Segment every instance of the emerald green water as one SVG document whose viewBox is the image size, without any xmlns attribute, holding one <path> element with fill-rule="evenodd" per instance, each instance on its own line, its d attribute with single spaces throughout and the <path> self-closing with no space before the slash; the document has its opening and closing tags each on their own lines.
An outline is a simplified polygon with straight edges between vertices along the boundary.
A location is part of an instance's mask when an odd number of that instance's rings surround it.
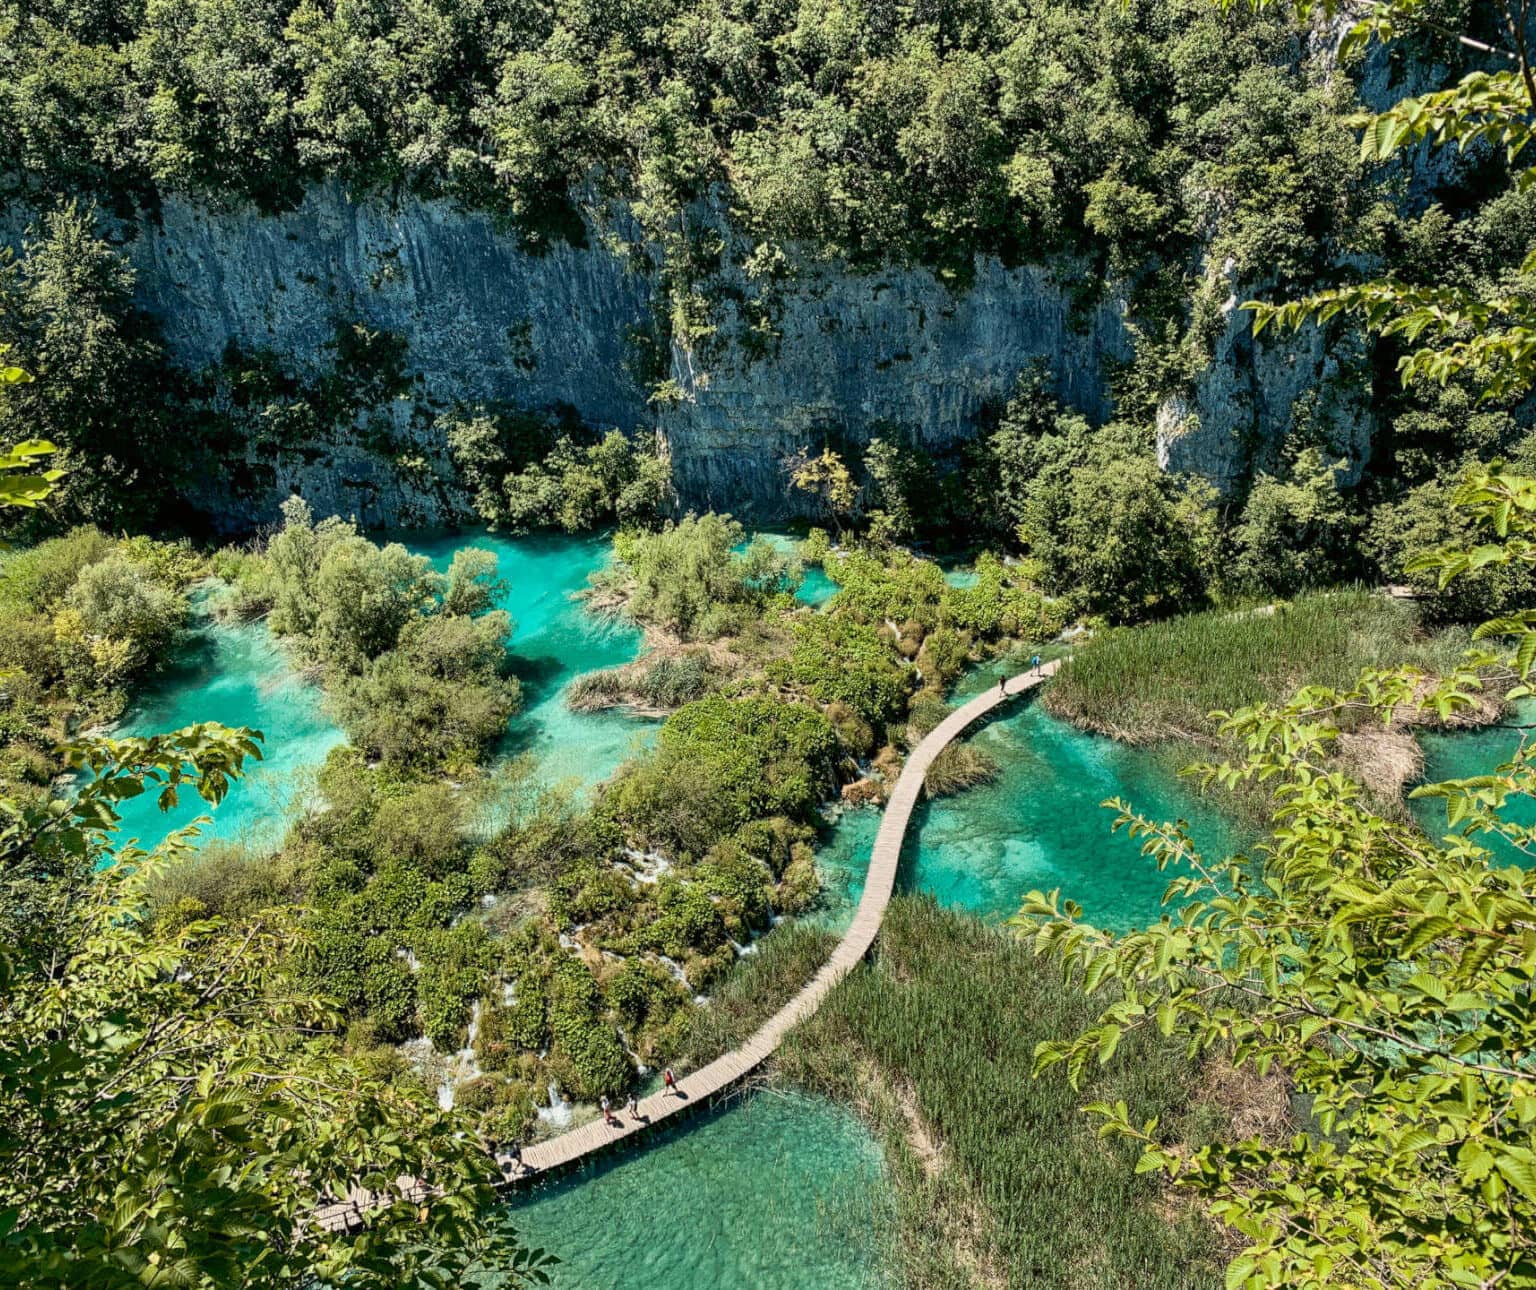
<svg viewBox="0 0 1536 1290">
<path fill-rule="evenodd" d="M 246 841 L 261 847 L 279 843 L 288 818 L 308 790 L 311 771 L 345 735 L 324 716 L 322 694 L 293 670 L 263 624 L 225 625 L 214 621 L 199 610 L 191 639 L 170 667 L 139 695 L 117 733 L 132 735 L 160 733 L 207 721 L 255 728 L 265 734 L 263 758 L 213 811 L 189 789 L 173 811 L 161 813 L 151 792 L 122 804 L 122 839 L 152 846 L 201 815 L 212 814 L 202 836 Z"/>
<path fill-rule="evenodd" d="M 919 806 L 907 835 L 899 881 L 904 889 L 931 892 L 941 904 L 966 910 L 990 922 L 1012 916 L 1027 891 L 1057 889 L 1083 906 L 1086 919 L 1116 930 L 1157 921 L 1169 876 L 1140 854 L 1140 842 L 1110 831 L 1115 813 L 1100 807 L 1103 800 L 1118 796 L 1152 819 L 1188 821 L 1194 842 L 1207 854 L 1225 856 L 1243 847 L 1246 838 L 1219 810 L 1217 798 L 1203 798 L 1175 775 L 1177 766 L 1156 750 L 1129 746 L 1085 733 L 1050 716 L 1039 702 L 1026 698 L 976 730 L 970 740 L 1000 765 L 998 778 L 959 795 Z M 846 916 L 862 892 L 863 877 L 879 818 L 873 810 L 846 813 L 820 855 L 831 910 Z M 984 668 L 969 679 L 956 696 L 957 702 L 996 682 L 998 671 Z"/>
<path fill-rule="evenodd" d="M 1424 783 L 1488 775 L 1512 759 L 1531 731 L 1500 726 L 1458 731 L 1425 731 L 1418 738 L 1424 753 Z M 1420 824 L 1431 837 L 1438 839 L 1448 834 L 1445 804 L 1442 799 L 1409 799 L 1409 805 Z M 1525 826 L 1536 824 L 1536 798 L 1510 798 L 1502 815 L 1513 823 Z M 1483 835 L 1478 840 L 1492 851 L 1498 863 L 1529 863 L 1525 856 L 1500 838 Z M 1503 721 L 1508 725 L 1536 723 L 1536 700 L 1518 701 Z"/>
<path fill-rule="evenodd" d="M 438 570 L 446 570 L 456 551 L 469 545 L 488 549 L 498 557 L 498 575 L 508 588 L 496 605 L 510 613 L 515 627 L 510 646 L 514 669 L 523 684 L 524 708 L 510 723 L 507 752 L 532 754 L 544 780 L 591 786 L 606 778 L 653 737 L 657 724 L 618 712 L 574 713 L 564 703 L 564 688 L 576 675 L 633 661 L 640 649 L 641 633 L 628 625 L 592 616 L 572 595 L 586 587 L 589 575 L 607 562 L 609 547 L 607 538 L 554 535 L 503 536 L 486 533 L 406 537 L 411 549 L 428 556 Z"/>
<path fill-rule="evenodd" d="M 633 660 L 641 644 L 635 629 L 593 617 L 572 596 L 608 558 L 606 539 L 539 535 L 512 539 L 482 534 L 407 538 L 407 543 L 445 570 L 457 549 L 473 544 L 494 550 L 507 591 L 499 602 L 514 618 L 513 665 L 524 685 L 524 709 L 511 720 L 505 752 L 532 754 L 545 781 L 589 786 L 601 781 L 654 735 L 655 723 L 618 713 L 576 714 L 565 708 L 563 689 L 576 674 Z M 203 836 L 244 840 L 263 847 L 277 844 L 315 769 L 345 736 L 324 714 L 323 694 L 296 674 L 263 624 L 224 625 L 211 620 L 199 605 L 192 638 L 170 667 L 142 692 L 118 731 L 143 736 L 209 720 L 258 729 L 264 733 L 264 759 L 212 814 Z M 151 845 L 210 809 L 190 793 L 174 811 L 163 815 L 150 794 L 126 804 L 123 836 Z"/>
<path fill-rule="evenodd" d="M 722 1112 L 668 1133 L 640 1154 L 621 1156 L 509 1205 L 509 1218 L 524 1242 L 556 1253 L 562 1261 L 551 1277 L 558 1290 L 707 1290 L 741 1287 L 756 1290 L 865 1290 L 880 1285 L 880 1238 L 887 1195 L 881 1150 L 852 1113 L 826 1100 L 764 1092 Z"/>
</svg>

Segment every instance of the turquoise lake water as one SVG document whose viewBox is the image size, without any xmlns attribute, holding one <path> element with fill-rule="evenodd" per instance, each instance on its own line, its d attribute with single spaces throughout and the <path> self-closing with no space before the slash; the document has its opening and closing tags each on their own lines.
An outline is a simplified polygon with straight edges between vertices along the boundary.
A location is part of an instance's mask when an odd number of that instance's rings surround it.
<svg viewBox="0 0 1536 1290">
<path fill-rule="evenodd" d="M 588 585 L 588 576 L 608 561 L 608 538 L 555 535 L 454 535 L 402 538 L 414 550 L 429 557 L 437 569 L 446 571 L 455 551 L 468 546 L 487 548 L 498 557 L 498 575 L 508 588 L 496 605 L 509 612 L 515 625 L 511 645 L 513 668 L 523 684 L 524 709 L 511 720 L 507 752 L 532 754 L 545 781 L 591 786 L 601 781 L 653 738 L 657 723 L 614 712 L 580 714 L 569 711 L 564 700 L 564 687 L 579 674 L 625 663 L 638 656 L 642 636 L 632 626 L 593 616 L 572 595 Z"/>
<path fill-rule="evenodd" d="M 212 816 L 202 835 L 271 846 L 280 842 L 289 814 L 308 793 L 313 771 L 345 736 L 324 714 L 322 693 L 294 672 L 271 635 L 262 624 L 224 625 L 200 616 L 195 633 L 176 661 L 140 694 L 116 733 L 142 735 L 167 732 L 204 721 L 256 728 L 264 734 L 264 756 L 230 792 L 219 808 L 211 809 L 189 789 L 172 812 L 161 813 L 151 792 L 122 805 L 122 842 L 135 838 L 148 848 L 201 815 Z"/>
<path fill-rule="evenodd" d="M 497 604 L 513 615 L 513 666 L 524 686 L 524 708 L 511 720 L 505 752 L 533 754 L 544 780 L 588 787 L 611 775 L 618 765 L 652 738 L 657 723 L 616 713 L 576 714 L 565 708 L 563 689 L 576 674 L 633 660 L 640 648 L 640 634 L 631 627 L 593 617 L 572 596 L 607 559 L 607 539 L 540 535 L 516 538 L 482 535 L 406 537 L 406 543 L 445 570 L 455 550 L 474 544 L 494 551 L 507 591 Z M 290 669 L 283 652 L 262 623 L 223 625 L 203 616 L 187 648 L 144 692 L 121 724 L 120 734 L 158 733 L 209 720 L 259 729 L 264 735 L 265 760 L 212 813 L 205 835 L 271 846 L 280 841 L 292 808 L 303 796 L 313 771 L 345 736 L 324 714 L 322 693 Z M 149 846 L 210 809 L 189 793 L 175 811 L 162 815 L 150 794 L 130 802 L 124 812 L 124 839 L 136 836 Z"/>
<path fill-rule="evenodd" d="M 825 1100 L 765 1092 L 671 1132 L 641 1153 L 619 1157 L 510 1204 L 509 1216 L 523 1242 L 555 1252 L 563 1262 L 551 1275 L 557 1290 L 716 1290 L 866 1290 L 881 1285 L 879 1236 L 888 1202 L 881 1150 L 853 1114 Z"/>
<path fill-rule="evenodd" d="M 511 1204 L 508 1211 L 523 1237 L 562 1256 L 555 1286 L 583 1290 L 842 1287 L 865 1290 L 882 1284 L 877 1230 L 890 1201 L 877 1143 L 850 1113 L 825 1101 L 767 1094 L 681 1127 L 649 1147 Z M 1002 768 L 996 781 L 919 809 L 904 855 L 901 885 L 996 922 L 1013 914 L 1028 889 L 1059 887 L 1099 923 L 1118 929 L 1158 918 L 1167 877 L 1139 854 L 1139 844 L 1113 833 L 1101 800 L 1118 794 L 1155 818 L 1185 818 L 1202 850 L 1225 855 L 1243 842 L 1216 804 L 1174 777 L 1166 757 L 1084 734 L 1048 715 L 1038 701 L 1023 699 L 972 735 Z M 516 627 L 512 647 L 525 689 L 525 710 L 512 720 L 509 749 L 533 753 L 545 778 L 591 784 L 603 779 L 654 732 L 654 725 L 615 714 L 576 715 L 565 709 L 562 690 L 576 674 L 628 661 L 640 649 L 638 633 L 592 619 L 571 597 L 607 556 L 602 539 L 442 535 L 407 539 L 443 569 L 460 546 L 477 544 L 496 552 Z M 276 842 L 293 788 L 342 736 L 323 716 L 319 693 L 291 672 L 264 627 L 208 625 L 188 654 L 129 715 L 129 728 L 140 733 L 211 719 L 263 728 L 273 755 L 215 814 L 213 833 Z M 819 853 L 827 885 L 826 919 L 845 922 L 858 898 L 879 815 L 868 810 L 848 812 L 831 831 Z M 1508 741 L 1511 731 L 1450 736 L 1445 755 L 1475 760 L 1495 756 L 1472 741 Z M 168 826 L 146 798 L 131 829 L 154 840 Z M 811 570 L 799 598 L 821 604 L 836 589 L 820 570 Z M 963 685 L 957 700 L 996 682 L 997 672 L 982 669 Z M 1445 775 L 1432 740 L 1426 736 L 1432 773 Z M 185 804 L 169 824 L 199 812 Z"/>
<path fill-rule="evenodd" d="M 1162 911 L 1161 898 L 1170 877 L 1140 854 L 1141 843 L 1111 829 L 1115 815 L 1099 803 L 1117 795 L 1154 820 L 1186 820 L 1196 845 L 1206 854 L 1224 856 L 1241 849 L 1246 839 L 1221 812 L 1217 798 L 1206 798 L 1175 776 L 1177 766 L 1156 750 L 1128 746 L 1082 732 L 1048 714 L 1037 699 L 1022 699 L 976 730 L 970 740 L 1000 766 L 998 778 L 957 796 L 919 805 L 908 834 L 899 881 L 903 889 L 930 892 L 945 906 L 964 909 L 990 922 L 1014 915 L 1027 891 L 1057 889 L 1083 906 L 1086 919 L 1117 930 L 1156 921 Z M 830 909 L 846 918 L 862 892 L 862 880 L 880 817 L 874 809 L 846 813 L 821 853 Z M 957 702 L 996 682 L 999 671 L 987 667 L 970 676 L 954 698 Z"/>
<path fill-rule="evenodd" d="M 1424 752 L 1424 782 L 1428 783 L 1486 775 L 1513 758 L 1523 740 L 1536 735 L 1534 731 L 1497 727 L 1461 731 L 1426 731 L 1418 737 Z M 1432 838 L 1440 839 L 1448 833 L 1445 801 L 1431 798 L 1408 801 L 1419 823 Z M 1536 824 L 1536 799 L 1511 798 L 1503 814 L 1511 822 L 1526 826 Z M 1530 863 L 1522 853 L 1501 839 L 1484 835 L 1477 839 L 1494 853 L 1497 863 Z M 1503 720 L 1511 725 L 1536 722 L 1536 700 L 1519 701 Z"/>
</svg>

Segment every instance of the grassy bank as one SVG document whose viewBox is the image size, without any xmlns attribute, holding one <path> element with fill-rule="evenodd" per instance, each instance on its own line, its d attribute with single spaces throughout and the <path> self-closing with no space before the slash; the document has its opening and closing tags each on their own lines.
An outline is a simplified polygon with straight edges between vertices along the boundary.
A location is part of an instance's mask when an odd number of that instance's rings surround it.
<svg viewBox="0 0 1536 1290">
<path fill-rule="evenodd" d="M 1106 1072 L 1093 1071 L 1077 1093 L 1059 1076 L 1030 1077 L 1035 1042 L 1072 1033 L 1097 1013 L 1079 991 L 1063 983 L 1058 969 L 1009 936 L 921 897 L 899 897 L 887 913 L 876 957 L 838 985 L 816 1016 L 789 1037 L 778 1067 L 786 1079 L 853 1103 L 875 1123 L 884 1139 L 898 1195 L 899 1264 L 905 1285 L 928 1288 L 991 1285 L 1014 1287 L 1198 1286 L 1219 1284 L 1215 1229 L 1133 1170 L 1135 1151 L 1099 1140 L 1079 1106 L 1091 1100 L 1126 1100 L 1136 1120 L 1156 1115 L 1174 1137 L 1197 1138 L 1216 1116 L 1193 1096 L 1201 1074 L 1170 1046 L 1140 1041 Z"/>
<path fill-rule="evenodd" d="M 1421 630 L 1414 606 L 1365 590 L 1312 593 L 1283 604 L 1247 610 L 1209 611 L 1142 627 L 1105 632 L 1076 652 L 1044 693 L 1044 702 L 1052 713 L 1087 728 L 1133 742 L 1206 735 L 1213 729 L 1208 714 L 1281 697 L 1297 687 L 1312 684 L 1345 685 L 1364 667 L 1410 663 L 1434 672 L 1453 666 L 1468 641 L 1465 632 L 1454 628 L 1431 635 Z"/>
<path fill-rule="evenodd" d="M 785 922 L 756 942 L 752 953 L 740 959 L 711 996 L 708 1005 L 695 1011 L 679 1057 L 679 1065 L 696 1069 L 745 1041 L 810 981 L 830 955 L 838 940 L 836 933 L 804 922 Z"/>
</svg>

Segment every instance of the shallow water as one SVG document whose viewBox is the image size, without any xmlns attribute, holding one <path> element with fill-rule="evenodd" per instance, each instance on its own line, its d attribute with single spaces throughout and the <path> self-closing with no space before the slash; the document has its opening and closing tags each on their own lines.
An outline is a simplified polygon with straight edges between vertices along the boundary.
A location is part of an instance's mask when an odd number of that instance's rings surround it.
<svg viewBox="0 0 1536 1290">
<path fill-rule="evenodd" d="M 1424 783 L 1488 775 L 1512 759 L 1524 739 L 1530 739 L 1534 732 L 1500 726 L 1458 731 L 1425 731 L 1417 737 L 1424 752 Z M 1437 840 L 1448 834 L 1444 799 L 1409 799 L 1409 805 L 1424 831 Z M 1525 826 L 1536 824 L 1536 798 L 1511 799 L 1503 813 L 1507 820 Z M 1492 850 L 1498 863 L 1530 863 L 1525 856 L 1500 838 L 1483 835 L 1478 841 Z M 1536 700 L 1521 700 L 1503 720 L 1506 724 L 1529 724 L 1536 721 Z"/>
<path fill-rule="evenodd" d="M 795 594 L 797 600 L 814 607 L 820 607 L 835 594 L 838 588 L 819 565 L 804 565 L 803 570 L 803 580 Z M 763 530 L 752 536 L 766 538 L 780 553 L 797 556 L 802 540 L 792 534 Z M 745 542 L 737 549 L 744 550 L 747 544 Z"/>
<path fill-rule="evenodd" d="M 498 557 L 498 575 L 508 588 L 496 605 L 512 614 L 514 631 L 510 646 L 514 670 L 523 683 L 524 708 L 512 719 L 506 751 L 534 755 L 540 776 L 549 782 L 565 781 L 589 787 L 610 776 L 622 762 L 653 739 L 657 723 L 614 711 L 583 714 L 571 712 L 564 702 L 564 688 L 581 673 L 628 663 L 640 653 L 641 634 L 630 625 L 594 617 L 572 595 L 588 586 L 588 576 L 608 561 L 608 538 L 537 534 L 517 537 L 474 533 L 403 537 L 409 548 L 429 557 L 437 569 L 446 571 L 455 551 L 470 546 L 488 549 Z"/>
<path fill-rule="evenodd" d="M 190 641 L 171 666 L 147 687 L 127 713 L 116 734 L 143 735 L 167 732 L 204 721 L 256 728 L 264 734 L 262 761 L 252 764 L 216 810 L 188 790 L 169 813 L 160 812 L 153 792 L 123 803 L 121 840 L 136 838 L 149 847 L 201 815 L 212 814 L 202 836 L 244 841 L 263 847 L 279 843 L 289 814 L 308 789 L 310 772 L 345 735 L 324 716 L 322 693 L 294 672 L 264 624 L 222 624 L 202 617 Z"/>
<path fill-rule="evenodd" d="M 508 1216 L 524 1242 L 557 1253 L 563 1264 L 552 1273 L 552 1285 L 563 1290 L 712 1290 L 733 1286 L 758 1290 L 859 1290 L 880 1285 L 879 1233 L 888 1201 L 881 1150 L 853 1114 L 823 1099 L 765 1093 L 668 1133 L 642 1153 L 623 1156 L 510 1204 Z"/>
<path fill-rule="evenodd" d="M 473 534 L 406 537 L 407 544 L 446 570 L 456 549 L 475 544 L 495 551 L 507 590 L 498 603 L 514 617 L 513 666 L 524 685 L 524 707 L 511 721 L 504 752 L 533 754 L 542 779 L 588 787 L 608 777 L 627 757 L 654 737 L 656 723 L 619 713 L 575 714 L 565 707 L 563 689 L 579 673 L 631 661 L 641 648 L 638 630 L 591 616 L 572 596 L 608 558 L 607 539 L 542 535 L 515 538 Z M 210 720 L 262 730 L 265 757 L 213 813 L 204 835 L 272 846 L 280 841 L 290 815 L 328 751 L 345 736 L 325 715 L 322 691 L 299 678 L 264 624 L 223 625 L 203 617 L 185 652 L 140 695 L 118 732 L 143 736 Z M 210 809 L 188 793 L 175 811 L 162 816 L 151 794 L 131 801 L 124 811 L 124 839 L 134 836 L 151 845 Z"/>
<path fill-rule="evenodd" d="M 1110 829 L 1116 814 L 1100 805 L 1107 797 L 1123 797 L 1138 811 L 1157 820 L 1185 819 L 1197 846 L 1206 854 L 1224 856 L 1242 848 L 1245 837 L 1221 812 L 1218 798 L 1205 798 L 1174 775 L 1178 767 L 1156 750 L 1125 745 L 1081 731 L 1049 715 L 1037 699 L 1025 699 L 974 731 L 971 740 L 1000 766 L 995 781 L 918 808 L 908 832 L 899 881 L 903 889 L 930 892 L 941 903 L 995 922 L 1013 915 L 1027 891 L 1057 889 L 1083 906 L 1086 919 L 1117 930 L 1156 921 L 1169 877 L 1140 853 L 1140 843 Z M 858 898 L 879 818 L 873 810 L 846 813 L 819 854 L 832 918 L 847 918 Z M 996 682 L 997 670 L 981 669 L 956 694 L 957 702 Z"/>
</svg>

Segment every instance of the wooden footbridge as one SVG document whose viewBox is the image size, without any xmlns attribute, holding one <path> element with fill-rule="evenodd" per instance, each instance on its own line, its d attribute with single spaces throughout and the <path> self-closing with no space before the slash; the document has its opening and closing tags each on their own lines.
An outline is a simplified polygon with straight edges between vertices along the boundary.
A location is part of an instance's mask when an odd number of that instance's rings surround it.
<svg viewBox="0 0 1536 1290">
<path fill-rule="evenodd" d="M 791 1028 L 814 1013 L 827 994 L 863 958 L 875 940 L 894 889 L 903 844 L 912 813 L 922 793 L 926 773 L 939 753 L 978 720 L 1006 700 L 1036 687 L 1055 672 L 1059 663 L 1053 661 L 988 688 L 946 717 L 911 751 L 887 804 L 874 845 L 861 899 L 849 928 L 813 979 L 742 1045 L 678 1080 L 676 1093 L 664 1091 L 640 1100 L 637 1117 L 620 1111 L 607 1123 L 600 1119 L 523 1149 L 521 1162 L 502 1154 L 497 1159 L 509 1184 L 526 1182 L 600 1153 L 726 1091 L 762 1064 L 774 1052 Z M 353 1225 L 368 1206 L 365 1197 L 355 1196 L 321 1211 L 322 1223 L 337 1228 Z"/>
</svg>

